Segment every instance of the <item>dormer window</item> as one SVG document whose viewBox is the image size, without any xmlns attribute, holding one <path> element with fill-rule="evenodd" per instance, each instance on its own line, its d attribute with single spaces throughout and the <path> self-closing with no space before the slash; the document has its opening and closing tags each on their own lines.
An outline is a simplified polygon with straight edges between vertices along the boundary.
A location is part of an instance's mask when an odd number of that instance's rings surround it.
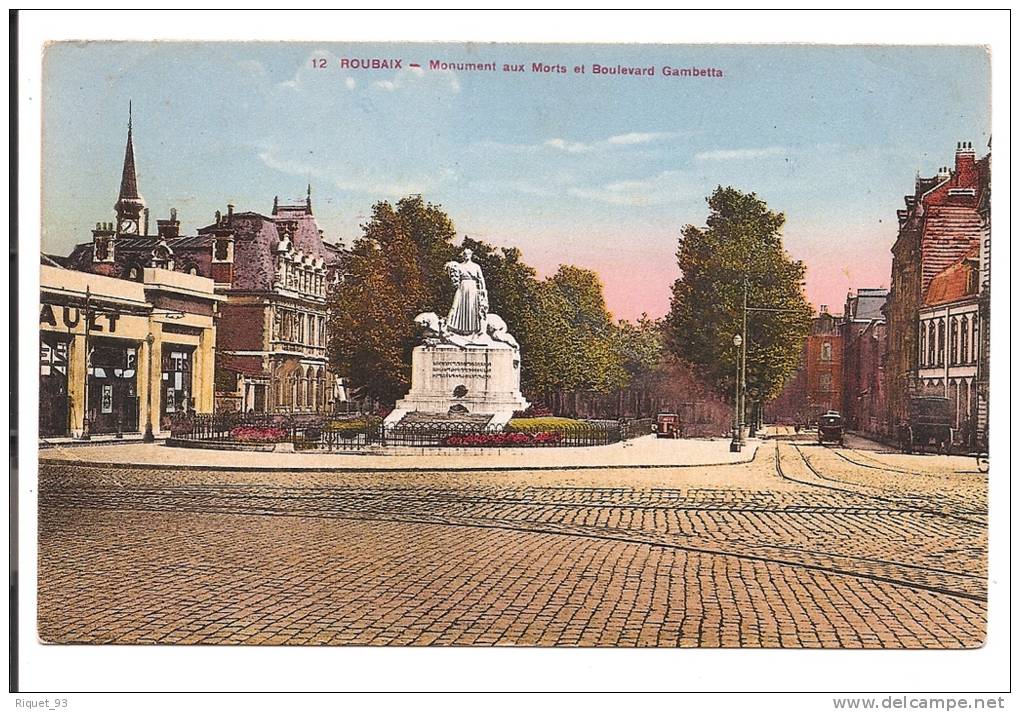
<svg viewBox="0 0 1020 712">
<path fill-rule="evenodd" d="M 105 262 L 112 261 L 112 251 L 111 246 L 112 240 L 108 238 L 97 238 L 94 243 L 94 261 L 99 262 Z"/>
</svg>

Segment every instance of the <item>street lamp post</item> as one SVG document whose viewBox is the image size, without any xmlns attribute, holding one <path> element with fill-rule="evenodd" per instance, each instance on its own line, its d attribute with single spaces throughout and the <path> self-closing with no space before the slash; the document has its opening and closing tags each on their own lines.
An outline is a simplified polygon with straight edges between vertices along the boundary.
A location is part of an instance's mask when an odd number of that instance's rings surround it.
<svg viewBox="0 0 1020 712">
<path fill-rule="evenodd" d="M 150 443 L 154 442 L 152 404 L 152 390 L 153 346 L 155 338 L 151 332 L 146 335 L 147 351 L 147 368 L 146 377 L 148 382 L 146 389 L 147 420 L 143 437 L 143 442 Z"/>
<path fill-rule="evenodd" d="M 730 452 L 740 452 L 742 447 L 741 436 L 741 416 L 740 412 L 741 406 L 741 371 L 742 367 L 741 358 L 742 354 L 741 347 L 744 342 L 740 334 L 734 335 L 732 343 L 736 350 L 735 355 L 735 394 L 733 431 L 730 446 Z"/>
</svg>

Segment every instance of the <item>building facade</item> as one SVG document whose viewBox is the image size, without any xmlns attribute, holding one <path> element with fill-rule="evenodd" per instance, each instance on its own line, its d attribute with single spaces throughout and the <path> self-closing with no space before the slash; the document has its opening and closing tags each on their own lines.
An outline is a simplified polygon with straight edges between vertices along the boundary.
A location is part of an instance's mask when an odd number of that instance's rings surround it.
<svg viewBox="0 0 1020 712">
<path fill-rule="evenodd" d="M 879 435 L 886 430 L 885 421 L 886 416 L 884 366 L 887 332 L 883 310 L 889 291 L 883 288 L 860 288 L 855 295 L 848 294 L 840 327 L 843 349 L 843 383 L 841 412 L 844 416 L 847 428 L 870 435 Z"/>
<path fill-rule="evenodd" d="M 214 279 L 228 300 L 224 308 L 218 348 L 219 358 L 219 409 L 247 412 L 307 413 L 331 410 L 335 383 L 327 361 L 327 290 L 335 279 L 339 250 L 324 242 L 315 220 L 309 194 L 304 203 L 287 206 L 275 201 L 270 216 L 252 212 L 236 213 L 229 205 L 226 214 L 218 214 L 214 223 L 199 230 L 199 235 L 211 241 Z"/>
<path fill-rule="evenodd" d="M 840 318 L 830 314 L 826 305 L 821 305 L 819 314 L 813 319 L 811 329 L 803 348 L 800 366 L 777 399 L 766 407 L 766 419 L 772 422 L 785 423 L 814 424 L 819 415 L 830 410 L 840 411 L 843 399 L 843 339 L 839 326 Z"/>
<path fill-rule="evenodd" d="M 148 432 L 157 435 L 168 428 L 171 416 L 183 412 L 212 413 L 214 406 L 214 369 L 217 307 L 225 299 L 214 293 L 212 280 L 156 268 L 145 268 L 141 280 L 131 281 L 43 265 L 41 269 L 39 378 L 40 382 L 40 435 L 41 439 Z"/>
<path fill-rule="evenodd" d="M 893 436 L 899 425 L 907 420 L 909 397 L 917 393 L 920 346 L 919 314 L 933 279 L 980 245 L 982 225 L 979 209 L 989 182 L 989 156 L 976 160 L 974 151 L 969 143 L 962 142 L 957 145 L 954 168 L 943 167 L 934 177 L 916 179 L 914 193 L 904 197 L 905 208 L 898 211 L 898 234 L 892 249 L 893 256 L 891 288 L 885 309 L 887 328 L 887 346 L 884 373 L 886 388 L 886 435 Z"/>
<path fill-rule="evenodd" d="M 149 234 L 149 215 L 137 186 L 132 128 L 130 120 L 115 223 L 97 223 L 90 241 L 78 245 L 62 263 L 72 269 L 136 282 L 144 279 L 145 270 L 154 268 L 199 276 L 212 281 L 215 293 L 225 298 L 218 321 L 216 352 L 215 407 L 217 411 L 316 413 L 331 410 L 336 383 L 327 365 L 327 289 L 336 279 L 342 249 L 325 241 L 313 214 L 310 185 L 304 201 L 283 205 L 275 198 L 272 213 L 238 212 L 229 204 L 225 213 L 217 212 L 212 223 L 189 236 L 181 235 L 176 210 L 171 210 L 168 218 L 156 221 L 156 234 Z"/>
<path fill-rule="evenodd" d="M 913 382 L 916 395 L 944 397 L 950 399 L 953 415 L 954 441 L 959 444 L 972 444 L 976 435 L 977 381 L 982 333 L 979 303 L 979 280 L 978 247 L 933 278 L 927 288 L 918 316 L 917 332 L 918 338 L 917 368 Z"/>
</svg>

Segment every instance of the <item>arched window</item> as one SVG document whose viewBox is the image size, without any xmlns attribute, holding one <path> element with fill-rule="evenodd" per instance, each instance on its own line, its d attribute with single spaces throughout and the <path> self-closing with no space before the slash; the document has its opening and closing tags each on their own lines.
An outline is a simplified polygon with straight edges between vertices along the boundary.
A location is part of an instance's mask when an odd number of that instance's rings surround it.
<svg viewBox="0 0 1020 712">
<path fill-rule="evenodd" d="M 971 359 L 969 347 L 970 346 L 969 337 L 969 324 L 967 316 L 963 316 L 960 321 L 960 359 L 962 363 L 969 363 Z"/>
<path fill-rule="evenodd" d="M 924 323 L 922 321 L 919 331 L 919 345 L 918 358 L 921 366 L 927 365 L 927 330 Z"/>
<path fill-rule="evenodd" d="M 936 326 L 934 321 L 929 321 L 927 330 L 928 334 L 927 338 L 928 348 L 927 365 L 932 366 L 936 364 Z"/>
<path fill-rule="evenodd" d="M 957 318 L 954 317 L 950 319 L 949 348 L 950 346 L 950 365 L 956 365 L 959 361 L 959 343 L 958 339 L 959 335 L 959 326 Z"/>
<path fill-rule="evenodd" d="M 821 349 L 821 361 L 831 361 L 832 357 L 832 346 L 830 342 L 823 342 Z"/>
<path fill-rule="evenodd" d="M 941 318 L 938 322 L 938 364 L 942 366 L 945 362 L 945 321 Z"/>
</svg>

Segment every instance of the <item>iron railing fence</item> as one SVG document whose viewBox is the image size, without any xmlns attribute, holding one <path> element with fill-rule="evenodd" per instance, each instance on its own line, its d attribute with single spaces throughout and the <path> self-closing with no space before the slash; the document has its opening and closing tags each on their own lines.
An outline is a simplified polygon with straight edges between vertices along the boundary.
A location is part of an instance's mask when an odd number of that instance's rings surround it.
<svg viewBox="0 0 1020 712">
<path fill-rule="evenodd" d="M 497 427 L 480 426 L 476 423 L 441 422 L 400 424 L 385 426 L 376 418 L 361 416 L 346 418 L 299 415 L 222 413 L 218 414 L 192 414 L 175 417 L 171 423 L 171 438 L 179 440 L 219 443 L 273 444 L 291 442 L 296 450 L 355 451 L 371 446 L 394 447 L 581 447 L 606 445 L 650 434 L 653 420 L 649 419 L 591 420 L 565 425 L 537 424 L 533 427 L 516 425 L 513 432 Z"/>
</svg>

